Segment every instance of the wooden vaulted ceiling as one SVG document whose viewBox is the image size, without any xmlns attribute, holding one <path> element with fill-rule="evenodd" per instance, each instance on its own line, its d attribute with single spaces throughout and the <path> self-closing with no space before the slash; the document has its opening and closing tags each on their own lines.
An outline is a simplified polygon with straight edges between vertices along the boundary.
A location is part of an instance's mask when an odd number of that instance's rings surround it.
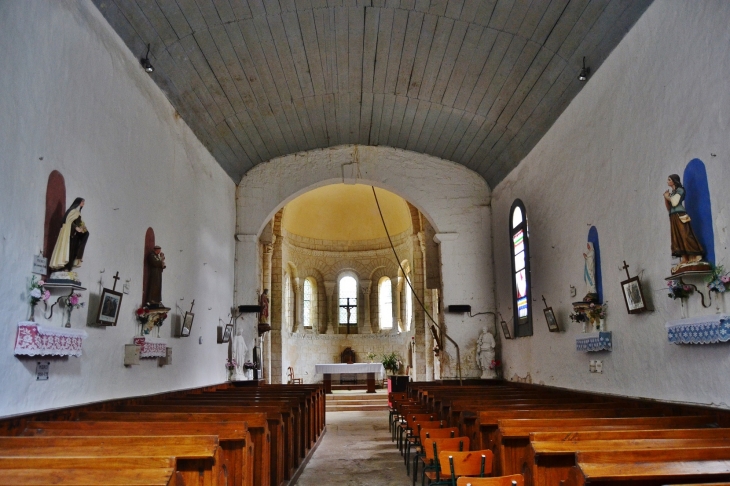
<svg viewBox="0 0 730 486">
<path fill-rule="evenodd" d="M 134 54 L 141 58 L 151 43 L 150 59 L 156 70 L 151 75 L 179 113 L 235 182 L 255 165 L 286 154 L 344 144 L 384 145 L 425 153 L 460 163 L 480 173 L 492 188 L 506 176 L 534 146 L 583 86 L 577 79 L 584 55 L 593 73 L 650 4 L 652 0 L 92 0 Z"/>
</svg>

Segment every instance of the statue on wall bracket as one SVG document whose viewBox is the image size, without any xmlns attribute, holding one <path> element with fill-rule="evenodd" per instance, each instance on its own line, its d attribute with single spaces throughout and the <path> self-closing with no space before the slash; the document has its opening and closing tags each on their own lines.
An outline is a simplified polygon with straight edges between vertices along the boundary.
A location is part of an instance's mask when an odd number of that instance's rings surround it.
<svg viewBox="0 0 730 486">
<path fill-rule="evenodd" d="M 684 206 L 686 192 L 678 174 L 671 174 L 667 180 L 668 189 L 664 192 L 664 202 L 669 214 L 672 256 L 680 259 L 679 263 L 671 268 L 671 275 L 677 275 L 692 272 L 711 272 L 712 268 L 709 262 L 703 260 L 705 251 L 692 228 L 691 219 Z"/>
<path fill-rule="evenodd" d="M 85 248 L 89 235 L 88 229 L 81 218 L 81 211 L 86 203 L 83 198 L 77 197 L 65 213 L 61 228 L 52 253 L 48 266 L 53 271 L 46 283 L 64 283 L 80 285 L 76 273 L 73 269 L 81 266 Z"/>
</svg>

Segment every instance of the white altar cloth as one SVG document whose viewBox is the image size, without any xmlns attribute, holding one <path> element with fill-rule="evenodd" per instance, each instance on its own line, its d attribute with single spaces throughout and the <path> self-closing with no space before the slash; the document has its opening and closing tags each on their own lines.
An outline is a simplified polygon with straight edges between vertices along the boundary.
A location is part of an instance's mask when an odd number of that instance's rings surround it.
<svg viewBox="0 0 730 486">
<path fill-rule="evenodd" d="M 341 363 L 335 364 L 315 364 L 315 372 L 319 374 L 332 374 L 355 373 L 377 373 L 384 374 L 385 370 L 382 363 L 355 363 L 351 364 Z"/>
</svg>

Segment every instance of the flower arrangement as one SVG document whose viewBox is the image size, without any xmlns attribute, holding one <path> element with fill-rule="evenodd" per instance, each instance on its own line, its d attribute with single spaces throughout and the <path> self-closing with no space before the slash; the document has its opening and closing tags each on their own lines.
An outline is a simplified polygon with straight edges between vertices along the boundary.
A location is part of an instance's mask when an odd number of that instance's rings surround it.
<svg viewBox="0 0 730 486">
<path fill-rule="evenodd" d="M 724 293 L 730 289 L 730 274 L 726 272 L 723 265 L 713 265 L 712 269 L 713 273 L 709 278 L 707 285 L 709 291 L 718 293 L 719 294 Z"/>
<path fill-rule="evenodd" d="M 235 369 L 237 367 L 237 363 L 235 359 L 232 359 L 228 360 L 227 358 L 225 365 L 226 369 L 230 371 L 231 370 Z"/>
<path fill-rule="evenodd" d="M 149 334 L 154 326 L 158 327 L 158 333 L 159 335 L 159 330 L 168 315 L 167 313 L 151 311 L 148 307 L 142 306 L 135 311 L 135 315 L 138 322 L 142 327 L 142 334 Z"/>
<path fill-rule="evenodd" d="M 60 299 L 61 303 L 70 310 L 82 308 L 84 307 L 85 303 L 80 301 L 82 297 L 80 293 L 72 293 L 70 296 L 64 297 Z"/>
<path fill-rule="evenodd" d="M 31 306 L 35 306 L 41 301 L 47 301 L 50 297 L 50 292 L 44 288 L 45 284 L 44 280 L 40 280 L 35 276 L 33 276 L 30 283 L 29 288 L 29 292 L 30 302 Z"/>
<path fill-rule="evenodd" d="M 256 365 L 253 362 L 247 361 L 243 363 L 243 368 L 247 370 L 251 370 L 256 369 Z"/>
<path fill-rule="evenodd" d="M 683 284 L 678 280 L 669 280 L 667 283 L 669 290 L 668 298 L 669 297 L 673 299 L 682 298 L 686 298 L 690 296 L 694 291 L 694 287 L 690 285 Z"/>
<path fill-rule="evenodd" d="M 607 317 L 607 310 L 608 302 L 604 302 L 603 304 L 597 303 L 591 303 L 587 305 L 583 304 L 574 306 L 574 312 L 569 315 L 571 321 L 584 324 L 584 332 L 586 332 L 585 328 L 587 324 L 593 324 L 595 331 L 602 330 L 601 322 Z"/>
<path fill-rule="evenodd" d="M 500 360 L 495 359 L 490 362 L 489 369 L 492 370 L 499 368 L 500 368 L 502 364 Z"/>
<path fill-rule="evenodd" d="M 143 325 L 146 324 L 149 319 L 149 313 L 148 315 L 147 310 L 144 306 L 139 308 L 135 311 L 135 315 L 136 317 L 138 322 Z"/>
<path fill-rule="evenodd" d="M 377 356 L 374 352 L 371 351 L 367 353 L 366 356 L 371 363 L 372 363 L 373 359 Z"/>
<path fill-rule="evenodd" d="M 394 352 L 387 354 L 381 354 L 381 361 L 386 371 L 391 371 L 393 375 L 398 372 L 402 363 L 401 362 L 399 356 Z"/>
</svg>

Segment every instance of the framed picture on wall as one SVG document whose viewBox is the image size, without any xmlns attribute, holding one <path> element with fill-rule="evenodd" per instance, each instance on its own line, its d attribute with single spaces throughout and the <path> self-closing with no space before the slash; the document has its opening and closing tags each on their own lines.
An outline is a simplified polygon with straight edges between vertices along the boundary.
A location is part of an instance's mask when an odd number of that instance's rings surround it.
<svg viewBox="0 0 730 486">
<path fill-rule="evenodd" d="M 120 311 L 122 298 L 122 293 L 110 289 L 104 288 L 101 295 L 99 308 L 96 321 L 99 324 L 109 326 L 116 326 Z"/>
<path fill-rule="evenodd" d="M 622 290 L 628 314 L 635 314 L 643 312 L 647 310 L 646 303 L 638 276 L 621 282 Z"/>
<path fill-rule="evenodd" d="M 233 325 L 231 324 L 227 324 L 224 331 L 222 341 L 223 343 L 227 343 L 230 342 L 231 337 L 233 330 Z"/>
<path fill-rule="evenodd" d="M 550 333 L 551 332 L 561 332 L 558 324 L 552 307 L 544 308 L 543 310 Z"/>
<path fill-rule="evenodd" d="M 187 337 L 190 335 L 194 317 L 194 314 L 191 312 L 186 312 L 183 321 L 180 333 L 181 337 Z"/>
<path fill-rule="evenodd" d="M 507 323 L 503 320 L 502 319 L 500 323 L 505 338 L 508 339 L 512 339 Z"/>
</svg>

